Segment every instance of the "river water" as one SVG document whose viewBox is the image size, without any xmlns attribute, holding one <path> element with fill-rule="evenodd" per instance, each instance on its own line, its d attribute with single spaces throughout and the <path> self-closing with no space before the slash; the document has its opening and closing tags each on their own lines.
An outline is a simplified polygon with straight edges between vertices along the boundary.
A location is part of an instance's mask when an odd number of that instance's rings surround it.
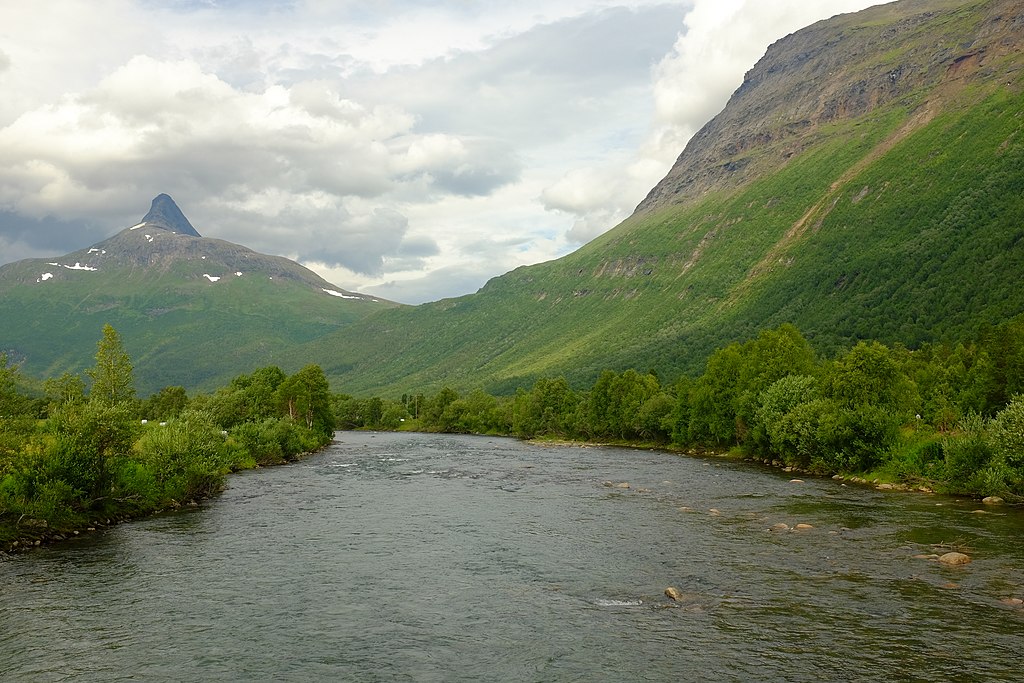
<svg viewBox="0 0 1024 683">
<path fill-rule="evenodd" d="M 829 479 L 790 482 L 790 475 L 748 464 L 626 449 L 535 445 L 499 438 L 412 434 L 339 433 L 333 446 L 301 463 L 232 475 L 226 492 L 197 509 L 135 522 L 0 562 L 0 679 L 7 681 L 895 681 L 1024 681 L 1024 609 L 1009 603 L 1024 596 L 1024 512 L 947 498 L 849 487 Z M 964 549 L 974 562 L 955 569 L 918 556 L 945 552 L 950 547 Z M 768 530 L 776 523 L 812 525 L 811 530 Z M 678 603 L 663 594 L 670 585 L 684 593 Z"/>
</svg>

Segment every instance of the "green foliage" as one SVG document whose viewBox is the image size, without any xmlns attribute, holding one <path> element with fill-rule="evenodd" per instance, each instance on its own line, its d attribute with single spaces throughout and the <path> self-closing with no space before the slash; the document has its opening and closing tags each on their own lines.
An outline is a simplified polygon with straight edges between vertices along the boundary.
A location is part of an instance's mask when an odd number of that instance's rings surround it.
<svg viewBox="0 0 1024 683">
<path fill-rule="evenodd" d="M 444 432 L 453 431 L 457 415 L 455 411 L 449 409 L 460 397 L 459 393 L 449 387 L 444 387 L 434 396 L 425 402 L 422 410 L 421 419 L 425 426 Z"/>
<path fill-rule="evenodd" d="M 311 365 L 289 378 L 275 366 L 235 378 L 230 386 L 187 403 L 182 387 L 169 387 L 142 403 L 145 414 L 164 419 L 161 423 L 136 419 L 137 405 L 130 400 L 110 401 L 112 396 L 130 397 L 126 384 L 111 380 L 117 373 L 94 372 L 94 388 L 117 385 L 117 390 L 94 393 L 87 402 L 81 399 L 81 380 L 69 374 L 46 384 L 51 403 L 51 416 L 41 424 L 31 417 L 0 417 L 0 540 L 12 540 L 37 534 L 39 529 L 57 529 L 81 525 L 96 516 L 138 515 L 205 497 L 220 491 L 225 473 L 239 468 L 287 461 L 330 442 L 333 426 L 329 389 L 318 367 Z M 107 363 L 121 354 L 116 336 L 108 329 L 99 367 L 126 367 L 127 358 Z M 283 412 L 294 410 L 298 421 Z M 227 432 L 221 418 L 232 427 Z"/>
<path fill-rule="evenodd" d="M 92 386 L 89 393 L 89 400 L 110 406 L 131 401 L 135 393 L 134 387 L 133 366 L 117 331 L 107 323 L 103 328 L 103 335 L 97 344 L 96 365 L 86 373 L 92 378 Z"/>
<path fill-rule="evenodd" d="M 916 388 L 903 371 L 894 357 L 894 352 L 877 342 L 859 342 L 854 348 L 839 357 L 828 369 L 825 379 L 824 394 L 845 408 L 854 409 L 868 405 L 905 414 L 917 405 Z"/>
<path fill-rule="evenodd" d="M 539 435 L 566 437 L 574 430 L 575 415 L 581 398 L 571 389 L 565 377 L 543 378 L 536 381 L 529 392 L 521 391 L 517 393 L 512 403 L 511 418 L 513 434 L 523 437 L 531 437 Z"/>
<path fill-rule="evenodd" d="M 661 420 L 668 411 L 658 412 L 653 406 L 642 419 L 641 413 L 646 403 L 662 393 L 657 376 L 649 373 L 643 375 L 632 368 L 620 374 L 610 370 L 603 372 L 587 396 L 584 409 L 587 419 L 584 425 L 585 432 L 593 437 L 621 439 L 640 439 L 642 430 L 652 430 L 651 436 L 662 437 Z M 650 424 L 651 420 L 656 421 L 655 425 Z M 658 405 L 663 403 L 659 398 Z"/>
<path fill-rule="evenodd" d="M 311 364 L 283 380 L 277 388 L 276 397 L 279 406 L 291 419 L 305 422 L 306 428 L 318 434 L 328 436 L 333 433 L 335 426 L 335 418 L 332 410 L 329 385 L 319 365 Z M 380 416 L 379 409 L 373 417 L 379 422 Z"/>
<path fill-rule="evenodd" d="M 80 403 L 85 400 L 85 384 L 81 377 L 65 371 L 59 378 L 47 379 L 44 384 L 44 389 L 50 405 L 50 411 L 53 412 L 62 406 Z"/>
<path fill-rule="evenodd" d="M 209 411 L 214 417 L 215 422 L 223 427 L 228 428 L 250 421 L 255 421 L 278 416 L 281 412 L 277 391 L 286 378 L 285 372 L 275 366 L 269 366 L 247 374 L 236 376 L 228 385 L 209 395 L 195 397 L 191 403 L 194 408 Z"/>
<path fill-rule="evenodd" d="M 165 425 L 149 425 L 135 445 L 132 453 L 124 456 L 118 464 L 113 495 L 123 500 L 131 500 L 137 496 L 142 509 L 150 509 L 163 500 L 184 501 L 211 495 L 221 488 L 224 473 L 230 468 L 230 452 L 225 438 L 209 413 L 198 411 L 186 411 L 180 417 L 169 420 Z"/>
<path fill-rule="evenodd" d="M 22 418 L 34 416 L 43 410 L 43 401 L 30 397 L 25 389 L 26 379 L 20 375 L 18 367 L 9 363 L 9 359 L 5 353 L 0 352 L 0 420 Z"/>
<path fill-rule="evenodd" d="M 752 431 L 754 445 L 764 452 L 781 456 L 789 465 L 806 466 L 810 464 L 814 446 L 808 439 L 805 427 L 807 417 L 793 413 L 800 405 L 817 401 L 819 397 L 817 378 L 807 375 L 788 375 L 777 380 L 759 395 Z M 806 408 L 802 410 L 813 412 L 810 408 Z"/>
<path fill-rule="evenodd" d="M 141 406 L 140 413 L 146 418 L 150 420 L 165 421 L 179 416 L 189 403 L 185 388 L 180 386 L 167 386 L 148 398 Z"/>
<path fill-rule="evenodd" d="M 65 482 L 86 499 L 86 508 L 108 496 L 110 483 L 109 461 L 130 452 L 137 433 L 137 424 L 131 405 L 125 402 L 110 404 L 98 400 L 80 404 L 70 404 L 59 409 L 49 421 L 54 436 L 49 453 L 49 475 Z"/>
<path fill-rule="evenodd" d="M 310 451 L 321 445 L 320 439 L 308 429 L 299 426 L 289 416 L 279 418 L 266 418 L 258 422 L 247 422 L 237 425 L 230 430 L 230 435 L 257 464 L 262 466 L 278 464 L 292 460 L 302 453 Z"/>
</svg>

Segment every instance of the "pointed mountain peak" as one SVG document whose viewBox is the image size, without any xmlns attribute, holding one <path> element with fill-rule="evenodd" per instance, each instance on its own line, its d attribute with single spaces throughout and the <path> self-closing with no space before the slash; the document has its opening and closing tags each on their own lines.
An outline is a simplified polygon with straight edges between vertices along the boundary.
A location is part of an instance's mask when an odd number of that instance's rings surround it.
<svg viewBox="0 0 1024 683">
<path fill-rule="evenodd" d="M 171 197 L 166 194 L 162 193 L 153 199 L 150 210 L 145 216 L 137 227 L 144 225 L 164 229 L 181 234 L 197 237 L 201 236 L 195 229 L 184 215 Z"/>
</svg>

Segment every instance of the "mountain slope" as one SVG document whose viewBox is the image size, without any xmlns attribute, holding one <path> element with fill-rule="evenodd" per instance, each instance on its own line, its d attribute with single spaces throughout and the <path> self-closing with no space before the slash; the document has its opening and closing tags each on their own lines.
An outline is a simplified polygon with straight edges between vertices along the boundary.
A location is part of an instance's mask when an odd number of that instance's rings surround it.
<svg viewBox="0 0 1024 683">
<path fill-rule="evenodd" d="M 996 322 L 1024 312 L 1024 290 L 1015 282 L 1024 265 L 1024 8 L 1016 0 L 906 0 L 817 23 L 777 42 L 753 68 L 724 111 L 695 136 L 667 176 L 625 222 L 567 257 L 495 278 L 475 295 L 379 314 L 311 343 L 306 349 L 344 390 L 369 393 L 435 389 L 443 384 L 508 392 L 541 376 L 564 374 L 580 385 L 591 381 L 603 368 L 654 367 L 664 376 L 696 369 L 713 348 L 787 321 L 799 326 L 824 353 L 865 337 L 912 345 L 932 339 L 963 337 L 984 322 Z"/>
<path fill-rule="evenodd" d="M 218 386 L 239 373 L 274 363 L 292 371 L 307 362 L 293 353 L 295 346 L 348 325 L 365 316 L 396 304 L 341 290 L 302 266 L 285 258 L 261 254 L 231 242 L 201 237 L 167 195 L 159 195 L 143 221 L 93 246 L 55 259 L 30 259 L 0 266 L 0 345 L 29 375 L 50 376 L 91 367 L 103 324 L 110 323 L 119 331 L 135 366 L 138 391 L 144 396 L 166 385 L 183 385 L 191 389 Z"/>
</svg>

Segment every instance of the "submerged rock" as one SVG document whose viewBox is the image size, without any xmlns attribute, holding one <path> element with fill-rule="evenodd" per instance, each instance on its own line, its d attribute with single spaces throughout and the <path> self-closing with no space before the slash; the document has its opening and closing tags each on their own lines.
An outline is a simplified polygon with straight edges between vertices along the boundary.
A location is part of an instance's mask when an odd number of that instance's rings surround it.
<svg viewBox="0 0 1024 683">
<path fill-rule="evenodd" d="M 938 562 L 951 566 L 958 566 L 967 564 L 971 562 L 971 558 L 966 554 L 958 552 L 949 552 L 939 557 Z"/>
</svg>

